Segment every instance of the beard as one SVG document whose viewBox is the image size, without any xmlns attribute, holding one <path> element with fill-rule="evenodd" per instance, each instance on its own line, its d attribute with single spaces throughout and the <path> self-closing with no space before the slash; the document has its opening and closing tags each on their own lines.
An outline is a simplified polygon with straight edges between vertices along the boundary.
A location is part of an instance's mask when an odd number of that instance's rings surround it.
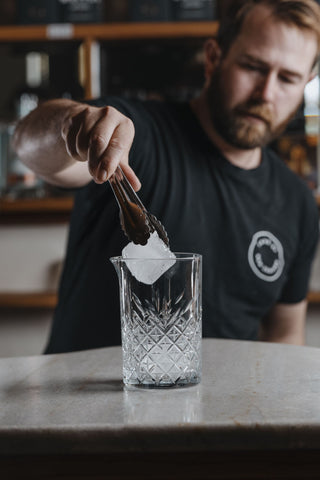
<svg viewBox="0 0 320 480">
<path fill-rule="evenodd" d="M 219 68 L 213 75 L 207 91 L 207 98 L 210 115 L 215 129 L 218 133 L 228 144 L 241 149 L 252 149 L 265 146 L 281 135 L 290 121 L 296 114 L 298 107 L 293 110 L 281 124 L 276 124 L 276 119 L 274 114 L 269 105 L 262 100 L 253 98 L 236 106 L 232 109 L 228 109 L 226 100 L 229 93 L 224 88 L 220 76 Z M 248 115 L 255 117 L 261 121 L 254 123 L 247 118 Z"/>
</svg>

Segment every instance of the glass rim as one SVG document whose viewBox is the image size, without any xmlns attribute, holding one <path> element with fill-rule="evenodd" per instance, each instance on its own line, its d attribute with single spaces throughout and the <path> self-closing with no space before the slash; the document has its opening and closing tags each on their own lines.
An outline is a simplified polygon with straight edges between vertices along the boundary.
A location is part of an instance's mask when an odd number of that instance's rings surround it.
<svg viewBox="0 0 320 480">
<path fill-rule="evenodd" d="M 199 259 L 202 260 L 202 255 L 197 253 L 176 252 L 172 252 L 176 257 L 177 258 L 171 257 L 132 257 L 114 256 L 109 258 L 110 262 L 119 261 L 146 261 L 150 260 L 155 261 L 170 261 L 174 260 L 183 261 Z"/>
</svg>

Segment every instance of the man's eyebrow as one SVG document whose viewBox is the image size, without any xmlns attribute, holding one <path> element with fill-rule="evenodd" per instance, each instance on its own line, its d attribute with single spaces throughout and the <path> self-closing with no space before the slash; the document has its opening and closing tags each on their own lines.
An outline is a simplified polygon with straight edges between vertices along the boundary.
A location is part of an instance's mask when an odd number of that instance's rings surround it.
<svg viewBox="0 0 320 480">
<path fill-rule="evenodd" d="M 243 55 L 239 55 L 239 60 L 244 61 L 248 61 L 254 64 L 263 68 L 269 68 L 269 64 L 266 62 L 257 57 L 253 56 L 249 54 L 241 54 Z M 298 80 L 302 80 L 303 76 L 300 72 L 295 71 L 286 69 L 281 69 L 281 73 L 288 76 L 292 78 L 296 78 Z"/>
</svg>

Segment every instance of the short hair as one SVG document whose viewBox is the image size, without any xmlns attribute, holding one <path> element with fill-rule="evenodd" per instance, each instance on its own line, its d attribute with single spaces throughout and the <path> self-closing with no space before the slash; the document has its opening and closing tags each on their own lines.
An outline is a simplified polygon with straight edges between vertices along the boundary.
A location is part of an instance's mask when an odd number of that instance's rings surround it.
<svg viewBox="0 0 320 480">
<path fill-rule="evenodd" d="M 219 28 L 217 34 L 217 40 L 223 53 L 226 54 L 240 32 L 245 19 L 252 9 L 259 5 L 261 5 L 269 7 L 274 17 L 290 25 L 296 25 L 299 29 L 312 32 L 316 35 L 318 47 L 317 54 L 316 63 L 320 55 L 320 5 L 314 0 L 231 0 L 227 9 L 221 19 Z"/>
</svg>

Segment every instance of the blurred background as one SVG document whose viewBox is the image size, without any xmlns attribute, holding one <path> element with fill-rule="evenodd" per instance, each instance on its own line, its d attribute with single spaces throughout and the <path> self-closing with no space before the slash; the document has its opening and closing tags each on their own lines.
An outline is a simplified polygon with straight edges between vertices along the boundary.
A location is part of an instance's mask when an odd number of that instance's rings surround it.
<svg viewBox="0 0 320 480">
<path fill-rule="evenodd" d="M 201 89 L 203 81 L 203 44 L 206 38 L 215 34 L 219 20 L 226 10 L 228 0 L 0 0 L 0 53 L 1 65 L 0 88 L 0 357 L 42 353 L 51 323 L 52 314 L 57 298 L 57 288 L 63 263 L 70 214 L 73 202 L 73 192 L 51 187 L 39 179 L 17 159 L 9 145 L 16 122 L 43 101 L 50 98 L 62 97 L 80 100 L 107 94 L 119 94 L 131 97 L 188 100 Z M 272 146 L 293 171 L 302 177 L 313 192 L 319 205 L 320 125 L 319 108 L 320 96 L 318 74 L 305 90 L 304 101 L 296 117 L 282 136 Z M 307 344 L 320 347 L 320 253 L 314 265 L 310 287 L 307 329 Z"/>
</svg>

